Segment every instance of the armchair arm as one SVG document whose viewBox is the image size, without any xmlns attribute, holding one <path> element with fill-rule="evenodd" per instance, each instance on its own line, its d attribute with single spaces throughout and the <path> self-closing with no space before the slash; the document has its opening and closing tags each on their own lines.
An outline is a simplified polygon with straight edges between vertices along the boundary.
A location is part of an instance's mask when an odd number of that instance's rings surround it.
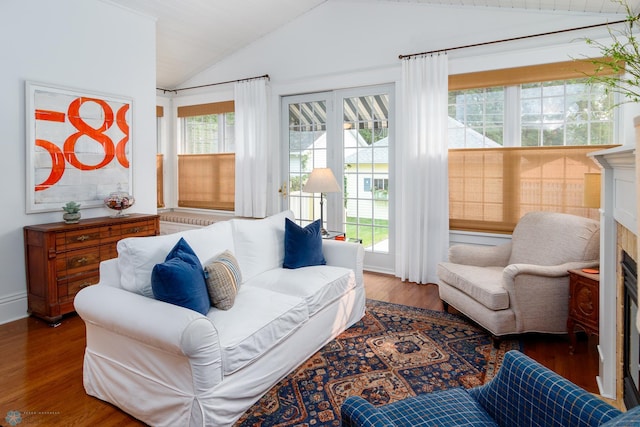
<svg viewBox="0 0 640 427">
<path fill-rule="evenodd" d="M 100 284 L 82 289 L 76 296 L 74 302 L 75 309 L 87 325 L 88 346 L 91 346 L 90 335 L 91 328 L 100 328 L 145 344 L 160 351 L 187 357 L 193 369 L 206 371 L 207 377 L 202 380 L 214 384 L 222 380 L 222 360 L 217 330 L 208 318 L 195 311 L 153 299 L 111 286 Z"/>
<path fill-rule="evenodd" d="M 353 270 L 355 274 L 356 281 L 361 287 L 363 284 L 363 275 L 364 253 L 364 249 L 362 245 L 358 243 L 325 239 L 322 246 L 323 254 L 328 265 L 344 267 Z"/>
<path fill-rule="evenodd" d="M 619 415 L 620 411 L 599 398 L 584 390 L 520 352 L 512 350 L 506 354 L 497 375 L 488 384 L 468 390 L 469 394 L 476 399 L 489 415 L 498 425 L 521 426 L 529 425 L 548 426 L 598 426 Z"/>
<path fill-rule="evenodd" d="M 568 310 L 568 270 L 573 269 L 592 267 L 598 265 L 598 261 L 588 261 L 584 262 L 571 262 L 559 265 L 547 266 L 524 264 L 510 264 L 503 271 L 503 285 L 509 295 L 510 308 L 514 311 L 516 324 L 516 332 L 566 333 L 566 322 Z"/>
<path fill-rule="evenodd" d="M 344 402 L 341 407 L 342 427 L 394 427 L 395 425 L 388 417 L 370 403 L 361 397 L 357 396 L 349 396 Z"/>
<path fill-rule="evenodd" d="M 507 266 L 504 270 L 504 276 L 506 280 L 513 281 L 517 275 L 524 274 L 528 274 L 549 277 L 561 277 L 569 275 L 567 270 L 587 268 L 598 266 L 598 260 L 593 261 L 583 262 L 571 262 L 559 265 L 547 266 L 527 264 L 512 264 Z"/>
<path fill-rule="evenodd" d="M 449 250 L 449 262 L 454 263 L 484 267 L 491 266 L 507 266 L 510 257 L 512 244 L 510 242 L 495 246 L 488 246 L 470 245 L 464 244 L 451 246 Z"/>
</svg>

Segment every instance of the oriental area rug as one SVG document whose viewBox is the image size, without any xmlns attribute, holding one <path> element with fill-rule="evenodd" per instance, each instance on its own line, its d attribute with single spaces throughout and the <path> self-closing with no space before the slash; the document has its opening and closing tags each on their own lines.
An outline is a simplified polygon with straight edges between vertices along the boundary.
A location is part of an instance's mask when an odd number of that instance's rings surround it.
<svg viewBox="0 0 640 427">
<path fill-rule="evenodd" d="M 501 363 L 504 353 L 512 349 L 522 350 L 518 340 L 503 340 L 499 349 L 495 349 L 489 334 L 462 317 L 452 314 L 371 300 L 367 300 L 367 308 L 364 318 L 328 344 L 275 386 L 241 417 L 235 426 L 250 427 L 294 427 L 340 426 L 340 406 L 348 396 L 358 395 L 378 406 L 419 394 L 456 387 L 468 388 L 481 385 L 493 377 Z"/>
</svg>

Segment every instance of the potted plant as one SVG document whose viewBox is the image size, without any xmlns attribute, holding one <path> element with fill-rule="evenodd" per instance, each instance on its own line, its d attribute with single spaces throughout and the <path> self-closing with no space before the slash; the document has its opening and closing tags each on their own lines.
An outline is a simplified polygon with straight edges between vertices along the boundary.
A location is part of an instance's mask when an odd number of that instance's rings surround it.
<svg viewBox="0 0 640 427">
<path fill-rule="evenodd" d="M 61 208 L 66 212 L 63 215 L 64 222 L 68 224 L 78 223 L 81 217 L 80 208 L 81 205 L 73 201 L 71 201 Z"/>
<path fill-rule="evenodd" d="M 622 29 L 607 28 L 612 40 L 610 44 L 605 44 L 590 38 L 585 39 L 587 44 L 597 47 L 604 58 L 590 60 L 596 67 L 594 74 L 589 75 L 588 83 L 602 83 L 607 91 L 621 94 L 625 99 L 617 104 L 629 102 L 640 102 L 640 47 L 634 31 L 640 29 L 640 15 L 634 13 L 625 0 L 612 0 L 622 5 L 626 9 L 627 18 Z"/>
</svg>

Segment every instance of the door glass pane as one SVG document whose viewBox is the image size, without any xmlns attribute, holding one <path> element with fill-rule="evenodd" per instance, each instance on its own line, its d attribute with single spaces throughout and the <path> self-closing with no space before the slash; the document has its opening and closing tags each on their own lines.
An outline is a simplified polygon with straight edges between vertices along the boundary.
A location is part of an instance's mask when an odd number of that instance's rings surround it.
<svg viewBox="0 0 640 427">
<path fill-rule="evenodd" d="M 310 173 L 314 168 L 327 166 L 326 122 L 326 101 L 313 101 L 289 104 L 289 176 L 288 181 L 289 195 L 289 207 L 294 213 L 295 217 L 303 227 L 316 219 L 320 218 L 320 201 L 319 194 L 307 193 L 302 191 Z"/>
<path fill-rule="evenodd" d="M 389 153 L 389 96 L 385 94 L 347 98 L 343 100 L 344 197 L 345 210 L 344 227 L 348 238 L 361 240 L 367 252 L 389 253 Z"/>
</svg>

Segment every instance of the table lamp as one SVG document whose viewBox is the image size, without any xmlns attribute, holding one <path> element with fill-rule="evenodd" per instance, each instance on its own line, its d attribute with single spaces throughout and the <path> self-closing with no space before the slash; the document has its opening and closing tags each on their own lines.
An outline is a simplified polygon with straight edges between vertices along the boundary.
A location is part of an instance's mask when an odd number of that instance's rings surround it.
<svg viewBox="0 0 640 427">
<path fill-rule="evenodd" d="M 340 192 L 341 189 L 335 177 L 330 168 L 314 168 L 302 190 L 303 191 L 309 193 L 320 193 L 320 209 L 321 231 L 323 236 L 329 235 L 328 234 L 324 227 L 323 212 L 323 202 L 325 193 L 334 192 Z"/>
</svg>

